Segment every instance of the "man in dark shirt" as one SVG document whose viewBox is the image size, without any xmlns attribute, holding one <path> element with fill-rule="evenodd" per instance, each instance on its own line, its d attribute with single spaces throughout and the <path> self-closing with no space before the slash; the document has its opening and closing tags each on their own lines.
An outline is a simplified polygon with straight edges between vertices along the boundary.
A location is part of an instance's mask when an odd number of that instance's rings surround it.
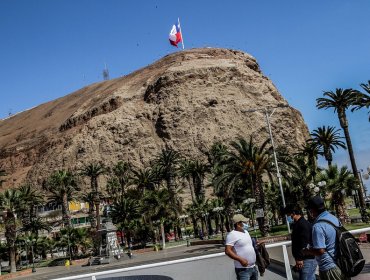
<svg viewBox="0 0 370 280">
<path fill-rule="evenodd" d="M 287 206 L 284 211 L 288 218 L 293 224 L 291 237 L 292 243 L 292 254 L 295 259 L 296 263 L 295 267 L 299 274 L 299 280 L 312 280 L 316 279 L 315 272 L 317 265 L 317 263 L 314 256 L 304 256 L 302 253 L 302 249 L 308 248 L 312 243 L 312 226 L 303 216 L 302 210 L 297 206 L 293 207 Z"/>
</svg>

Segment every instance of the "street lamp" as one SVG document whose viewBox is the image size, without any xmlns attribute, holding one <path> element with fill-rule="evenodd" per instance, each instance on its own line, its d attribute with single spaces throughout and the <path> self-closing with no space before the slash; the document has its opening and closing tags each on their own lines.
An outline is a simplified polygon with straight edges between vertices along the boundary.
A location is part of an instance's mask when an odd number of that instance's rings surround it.
<svg viewBox="0 0 370 280">
<path fill-rule="evenodd" d="M 308 183 L 308 186 L 311 191 L 313 191 L 314 195 L 320 195 L 320 191 L 325 185 L 326 187 L 326 183 L 325 181 L 321 181 L 316 184 L 318 185 L 315 185 L 312 181 L 309 185 Z"/>
<path fill-rule="evenodd" d="M 218 206 L 220 207 L 216 207 L 212 209 L 212 211 L 217 213 L 218 219 L 219 217 L 220 223 L 221 233 L 222 241 L 224 241 L 224 230 L 223 225 L 224 227 L 222 220 L 221 222 L 220 212 L 224 210 L 224 207 Z"/>
<path fill-rule="evenodd" d="M 281 196 L 284 209 L 286 206 L 282 183 L 280 171 L 278 164 L 274 142 L 269 118 L 272 116 L 277 108 L 285 108 L 290 106 L 283 104 L 274 107 L 262 108 L 251 109 L 247 110 L 243 110 L 242 112 L 250 112 L 263 111 L 265 115 L 266 120 L 271 143 L 273 151 L 274 160 L 276 168 L 277 175 Z M 289 224 L 287 215 L 285 215 L 288 231 L 290 234 L 290 226 Z M 271 113 L 267 110 L 269 109 L 273 109 Z"/>
</svg>

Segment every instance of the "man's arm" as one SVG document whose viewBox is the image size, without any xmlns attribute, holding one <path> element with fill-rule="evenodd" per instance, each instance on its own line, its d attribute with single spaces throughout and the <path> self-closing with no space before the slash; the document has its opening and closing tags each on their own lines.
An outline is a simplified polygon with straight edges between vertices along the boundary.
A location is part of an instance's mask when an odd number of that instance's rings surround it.
<svg viewBox="0 0 370 280">
<path fill-rule="evenodd" d="M 304 249 L 302 250 L 302 254 L 306 256 L 310 255 L 313 256 L 319 256 L 323 255 L 326 251 L 326 249 L 320 248 L 321 249 L 311 248 L 309 249 Z"/>
<path fill-rule="evenodd" d="M 230 245 L 226 245 L 225 248 L 225 254 L 231 258 L 239 262 L 242 266 L 247 267 L 248 265 L 248 261 L 245 259 L 241 257 L 236 254 L 233 248 L 234 247 Z"/>
<path fill-rule="evenodd" d="M 302 253 L 305 255 L 321 256 L 322 255 L 326 252 L 325 233 L 323 228 L 317 225 L 313 227 L 312 233 L 312 237 L 313 247 L 311 248 L 302 250 Z"/>
</svg>

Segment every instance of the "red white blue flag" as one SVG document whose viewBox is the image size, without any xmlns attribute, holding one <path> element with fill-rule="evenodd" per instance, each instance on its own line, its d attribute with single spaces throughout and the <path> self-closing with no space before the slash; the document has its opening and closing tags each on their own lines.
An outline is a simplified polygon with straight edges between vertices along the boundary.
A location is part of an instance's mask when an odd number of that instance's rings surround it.
<svg viewBox="0 0 370 280">
<path fill-rule="evenodd" d="M 182 42 L 182 36 L 181 31 L 180 24 L 179 22 L 176 24 L 174 24 L 170 32 L 169 36 L 169 40 L 171 44 L 172 45 L 178 47 L 178 43 L 181 42 Z"/>
</svg>

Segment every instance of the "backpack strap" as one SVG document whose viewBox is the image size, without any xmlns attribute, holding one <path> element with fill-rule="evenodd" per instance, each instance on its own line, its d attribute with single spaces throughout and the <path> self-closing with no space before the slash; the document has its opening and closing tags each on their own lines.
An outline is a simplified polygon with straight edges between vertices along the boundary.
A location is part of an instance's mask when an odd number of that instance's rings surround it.
<svg viewBox="0 0 370 280">
<path fill-rule="evenodd" d="M 337 235 L 337 230 L 339 227 L 337 226 L 332 222 L 328 220 L 324 219 L 320 219 L 313 224 L 315 224 L 321 222 L 323 222 L 330 225 L 334 228 L 336 232 L 336 236 L 335 247 L 337 248 L 338 245 L 337 238 L 338 240 Z M 329 256 L 333 259 L 335 263 L 337 262 L 335 257 L 326 249 L 328 248 L 325 248 L 327 253 L 328 253 Z"/>
</svg>

